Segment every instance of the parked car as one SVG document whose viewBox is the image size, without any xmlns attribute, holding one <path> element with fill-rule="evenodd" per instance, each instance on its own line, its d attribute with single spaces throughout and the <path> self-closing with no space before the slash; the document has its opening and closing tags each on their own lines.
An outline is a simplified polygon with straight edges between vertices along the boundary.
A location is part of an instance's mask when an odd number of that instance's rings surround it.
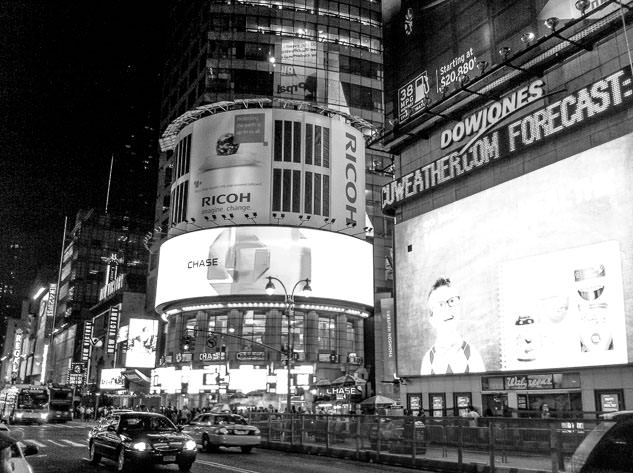
<svg viewBox="0 0 633 473">
<path fill-rule="evenodd" d="M 125 471 L 129 465 L 144 465 L 177 464 L 181 472 L 188 472 L 196 458 L 196 443 L 190 436 L 181 432 L 182 429 L 177 427 L 165 415 L 145 412 L 123 412 L 119 414 L 108 416 L 105 421 L 94 427 L 89 434 L 88 444 L 89 450 L 89 459 L 92 464 L 98 464 L 103 456 L 115 461 L 117 465 L 117 471 Z"/>
<path fill-rule="evenodd" d="M 633 411 L 620 411 L 612 413 L 604 414 L 600 423 L 589 433 L 578 447 L 572 457 L 571 464 L 571 473 L 601 473 L 605 472 L 616 473 L 633 471 Z"/>
<path fill-rule="evenodd" d="M 11 430 L 4 424 L 0 424 L 0 458 L 1 464 L 0 471 L 15 473 L 33 473 L 32 469 L 25 457 L 31 455 L 38 454 L 38 448 L 32 444 L 22 442 L 24 432 L 20 430 Z"/>
<path fill-rule="evenodd" d="M 191 435 L 201 447 L 203 451 L 215 451 L 220 447 L 239 447 L 243 453 L 249 453 L 253 447 L 259 446 L 261 442 L 260 430 L 254 426 L 248 425 L 247 421 L 240 415 L 228 413 L 205 413 L 197 416 L 186 426 L 185 432 Z"/>
</svg>

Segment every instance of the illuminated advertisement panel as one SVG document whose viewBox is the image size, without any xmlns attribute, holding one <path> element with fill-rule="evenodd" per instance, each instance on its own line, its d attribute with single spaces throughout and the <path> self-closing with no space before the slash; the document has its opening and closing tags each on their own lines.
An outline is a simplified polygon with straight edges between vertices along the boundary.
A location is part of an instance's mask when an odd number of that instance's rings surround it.
<svg viewBox="0 0 633 473">
<path fill-rule="evenodd" d="M 371 244 L 353 237 L 332 232 L 305 228 L 277 226 L 240 226 L 238 227 L 215 228 L 193 232 L 172 238 L 161 245 L 157 287 L 156 306 L 158 311 L 165 304 L 195 298 L 234 295 L 264 295 L 268 276 L 274 276 L 282 280 L 290 293 L 295 282 L 305 278 L 310 278 L 312 290 L 311 297 L 331 299 L 373 306 L 373 261 Z"/>
<path fill-rule="evenodd" d="M 576 0 L 505 0 L 487 8 L 482 1 L 466 0 L 436 0 L 432 1 L 404 0 L 400 1 L 386 0 L 383 4 L 383 19 L 385 23 L 385 69 L 391 71 L 385 76 L 387 96 L 394 100 L 395 117 L 402 124 L 423 113 L 426 107 L 479 76 L 530 44 L 552 33 L 545 25 L 545 20 L 553 17 L 558 19 L 561 27 L 568 21 L 582 16 Z M 619 6 L 613 1 L 609 7 L 602 7 L 609 0 L 592 0 L 585 5 L 585 12 L 591 22 L 616 12 Z M 500 52 L 500 47 L 507 48 L 507 55 Z"/>
<path fill-rule="evenodd" d="M 633 277 L 633 188 L 630 184 L 633 174 L 633 135 L 628 135 L 402 223 L 396 227 L 397 315 L 398 372 L 402 375 L 436 374 L 591 366 L 627 363 L 632 358 L 626 333 L 632 324 L 633 295 L 630 290 Z"/>
<path fill-rule="evenodd" d="M 156 359 L 156 350 L 158 327 L 158 321 L 153 319 L 146 319 L 132 318 L 129 320 L 128 333 L 128 343 L 125 366 L 139 368 L 154 368 Z"/>
<path fill-rule="evenodd" d="M 322 226 L 324 217 L 338 221 L 339 229 L 355 223 L 361 228 L 365 225 L 365 184 L 364 161 L 365 143 L 361 132 L 348 124 L 339 116 L 327 116 L 303 111 L 272 109 L 250 109 L 224 112 L 198 120 L 180 132 L 180 140 L 191 140 L 187 217 L 200 224 L 229 225 L 247 223 L 268 224 L 277 222 L 271 217 L 272 212 L 283 213 L 285 220 L 281 223 L 298 221 L 298 214 L 314 217 L 305 226 Z M 182 183 L 175 181 L 174 186 L 179 187 Z"/>
<path fill-rule="evenodd" d="M 114 368 L 112 369 L 101 369 L 100 385 L 100 389 L 105 390 L 116 390 L 125 389 L 125 384 L 123 374 L 122 376 L 123 369 Z"/>
</svg>

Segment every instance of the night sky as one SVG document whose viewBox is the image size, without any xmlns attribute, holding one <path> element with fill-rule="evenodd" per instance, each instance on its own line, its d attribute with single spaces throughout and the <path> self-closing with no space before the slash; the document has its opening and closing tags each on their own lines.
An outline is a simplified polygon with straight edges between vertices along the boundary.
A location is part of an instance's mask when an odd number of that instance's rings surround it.
<svg viewBox="0 0 633 473">
<path fill-rule="evenodd" d="M 159 106 L 159 72 L 164 26 L 163 13 L 157 9 L 160 2 L 140 0 L 115 2 L 57 2 L 30 0 L 3 0 L 0 5 L 0 187 L 1 252 L 10 238 L 22 241 L 27 247 L 29 269 L 58 263 L 62 239 L 64 215 L 68 216 L 71 227 L 77 210 L 94 207 L 103 212 L 105 203 L 110 157 L 125 139 L 130 101 L 136 101 L 139 107 Z"/>
</svg>

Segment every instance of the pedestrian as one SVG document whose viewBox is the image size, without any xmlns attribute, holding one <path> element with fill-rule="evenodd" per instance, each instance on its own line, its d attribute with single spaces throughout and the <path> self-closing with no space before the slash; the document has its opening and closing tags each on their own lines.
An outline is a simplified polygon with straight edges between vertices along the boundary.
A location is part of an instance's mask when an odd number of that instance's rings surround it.
<svg viewBox="0 0 633 473">
<path fill-rule="evenodd" d="M 79 407 L 79 411 L 80 417 L 82 421 L 85 421 L 85 417 L 86 411 L 84 406 L 82 405 L 80 406 Z"/>
<path fill-rule="evenodd" d="M 548 404 L 547 403 L 543 403 L 541 407 L 541 418 L 549 418 L 551 415 Z"/>
</svg>

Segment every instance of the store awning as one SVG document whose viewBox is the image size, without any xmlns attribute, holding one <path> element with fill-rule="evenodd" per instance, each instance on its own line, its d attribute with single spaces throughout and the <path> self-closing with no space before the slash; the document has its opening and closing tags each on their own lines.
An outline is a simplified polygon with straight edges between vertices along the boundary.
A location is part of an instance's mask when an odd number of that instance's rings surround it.
<svg viewBox="0 0 633 473">
<path fill-rule="evenodd" d="M 124 376 L 131 382 L 142 385 L 150 386 L 150 378 L 137 369 L 129 369 L 122 372 L 123 376 Z"/>
</svg>

